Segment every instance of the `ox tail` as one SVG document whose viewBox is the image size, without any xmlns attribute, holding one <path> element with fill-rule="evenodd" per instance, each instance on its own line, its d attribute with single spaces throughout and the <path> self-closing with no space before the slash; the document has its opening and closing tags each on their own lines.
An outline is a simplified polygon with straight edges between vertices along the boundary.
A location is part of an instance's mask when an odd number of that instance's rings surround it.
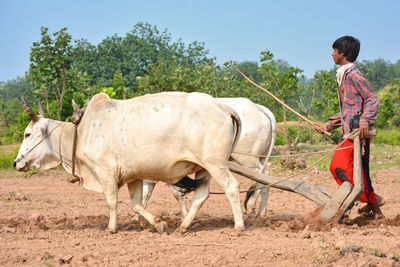
<svg viewBox="0 0 400 267">
<path fill-rule="evenodd" d="M 233 152 L 239 140 L 241 130 L 242 126 L 241 120 L 237 112 L 229 106 L 225 104 L 221 103 L 217 103 L 220 108 L 224 111 L 228 113 L 231 117 L 234 128 L 234 136 L 231 153 Z"/>
<path fill-rule="evenodd" d="M 182 195 L 183 196 L 193 191 L 200 185 L 204 182 L 204 180 L 207 176 L 197 180 L 192 179 L 187 176 L 184 177 L 176 183 L 174 185 L 175 187 Z"/>
<path fill-rule="evenodd" d="M 257 104 L 256 104 L 258 108 L 262 111 L 269 120 L 270 121 L 271 129 L 271 140 L 270 144 L 269 149 L 266 156 L 264 161 L 263 166 L 262 172 L 264 173 L 266 169 L 266 165 L 268 160 L 273 151 L 274 145 L 275 147 L 276 135 L 276 120 L 273 114 L 269 109 L 264 106 Z"/>
<path fill-rule="evenodd" d="M 246 197 L 244 202 L 244 206 L 247 211 L 247 205 L 248 201 L 253 194 L 255 193 L 255 189 L 257 185 L 257 184 L 255 181 L 249 188 L 246 193 Z"/>
<path fill-rule="evenodd" d="M 266 166 L 270 156 L 271 155 L 275 144 L 276 138 L 276 120 L 273 114 L 269 109 L 264 106 L 257 104 L 256 104 L 260 111 L 262 111 L 269 120 L 270 121 L 271 129 L 271 141 L 268 152 L 267 152 L 266 156 L 263 161 L 262 173 L 265 173 L 266 169 Z M 254 195 L 257 184 L 255 181 L 249 188 L 247 192 L 246 193 L 246 197 L 244 202 L 244 206 L 247 211 L 247 204 L 249 199 Z"/>
</svg>

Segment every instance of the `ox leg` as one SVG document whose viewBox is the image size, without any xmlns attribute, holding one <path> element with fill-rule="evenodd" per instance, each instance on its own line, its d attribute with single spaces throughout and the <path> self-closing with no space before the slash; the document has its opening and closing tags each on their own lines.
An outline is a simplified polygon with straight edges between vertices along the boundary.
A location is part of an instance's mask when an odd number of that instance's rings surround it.
<svg viewBox="0 0 400 267">
<path fill-rule="evenodd" d="M 178 191 L 174 185 L 167 184 L 171 192 L 180 205 L 181 209 L 181 213 L 183 218 L 187 216 L 188 213 L 185 201 L 184 200 L 184 194 L 182 194 L 179 190 Z"/>
<path fill-rule="evenodd" d="M 148 180 L 144 180 L 143 183 L 143 195 L 142 204 L 144 208 L 146 208 L 149 200 L 151 196 L 157 182 L 158 181 Z"/>
<path fill-rule="evenodd" d="M 150 180 L 143 180 L 143 193 L 142 204 L 144 208 L 146 208 L 148 204 L 150 198 L 157 182 L 158 181 Z M 135 214 L 132 219 L 137 222 L 142 218 L 139 213 L 135 213 Z"/>
<path fill-rule="evenodd" d="M 211 177 L 209 173 L 203 169 L 203 170 L 200 171 L 196 173 L 195 180 L 200 179 L 204 177 L 205 176 L 207 176 L 202 184 L 198 186 L 194 192 L 193 201 L 188 213 L 187 214 L 179 228 L 178 227 L 177 232 L 181 232 L 182 233 L 186 232 L 189 227 L 197 214 L 199 210 L 204 203 L 208 198 L 210 194 L 210 181 Z"/>
<path fill-rule="evenodd" d="M 253 194 L 248 198 L 246 207 L 248 212 L 247 213 L 251 215 L 255 214 L 256 204 L 258 198 L 261 193 L 261 197 L 259 209 L 256 217 L 260 217 L 265 216 L 266 212 L 267 202 L 268 204 L 269 190 L 270 192 L 269 187 L 265 187 L 267 186 L 256 182 L 254 182 L 249 189 L 254 188 L 262 188 L 254 190 Z M 268 176 L 268 174 L 267 170 L 263 171 L 263 165 L 259 164 L 259 166 L 255 168 L 249 168 L 261 173 L 266 173 Z"/>
<path fill-rule="evenodd" d="M 131 206 L 135 212 L 139 214 L 145 218 L 146 220 L 158 230 L 160 234 L 167 230 L 167 223 L 158 219 L 153 215 L 144 209 L 143 204 L 142 206 L 143 186 L 143 181 L 141 180 L 136 180 L 127 184 L 130 196 L 130 200 Z"/>
<path fill-rule="evenodd" d="M 259 209 L 257 216 L 258 217 L 264 217 L 266 214 L 266 209 L 268 201 L 269 195 L 270 187 L 266 187 L 262 189 L 261 190 L 261 197 Z"/>
<path fill-rule="evenodd" d="M 261 187 L 263 187 L 260 191 L 261 197 L 259 209 L 257 216 L 258 217 L 264 217 L 266 214 L 266 209 L 268 201 L 270 191 L 270 187 L 262 184 L 257 184 Z M 269 172 L 264 167 L 261 172 L 267 175 L 269 175 Z"/>
<path fill-rule="evenodd" d="M 109 220 L 109 224 L 107 230 L 108 232 L 112 233 L 116 233 L 117 231 L 117 213 L 118 193 L 118 188 L 117 184 L 113 184 L 109 186 L 108 186 L 105 191 L 107 202 L 110 211 Z"/>
<path fill-rule="evenodd" d="M 225 193 L 227 197 L 230 202 L 233 212 L 235 224 L 235 230 L 244 230 L 244 225 L 243 216 L 240 205 L 239 184 L 228 168 L 219 169 L 217 169 L 210 173 L 215 180 Z"/>
<path fill-rule="evenodd" d="M 255 189 L 247 201 L 246 210 L 247 210 L 247 214 L 251 215 L 255 214 L 256 202 L 258 198 L 260 193 L 260 189 Z M 263 186 L 256 182 L 254 182 L 249 188 L 248 190 L 250 190 L 253 188 L 257 188 Z"/>
</svg>

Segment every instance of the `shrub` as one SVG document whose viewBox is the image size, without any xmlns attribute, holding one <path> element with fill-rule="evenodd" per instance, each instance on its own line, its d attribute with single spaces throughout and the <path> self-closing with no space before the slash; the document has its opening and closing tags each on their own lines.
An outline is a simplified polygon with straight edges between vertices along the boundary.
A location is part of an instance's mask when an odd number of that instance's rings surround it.
<svg viewBox="0 0 400 267">
<path fill-rule="evenodd" d="M 393 129 L 389 130 L 379 130 L 376 137 L 374 139 L 374 143 L 378 143 L 376 144 L 382 143 L 390 145 L 399 146 L 400 144 L 400 129 Z"/>
<path fill-rule="evenodd" d="M 2 151 L 0 151 L 0 169 L 6 169 L 13 168 L 13 163 L 18 153 L 18 149 L 15 149 L 13 152 L 9 153 Z"/>
</svg>

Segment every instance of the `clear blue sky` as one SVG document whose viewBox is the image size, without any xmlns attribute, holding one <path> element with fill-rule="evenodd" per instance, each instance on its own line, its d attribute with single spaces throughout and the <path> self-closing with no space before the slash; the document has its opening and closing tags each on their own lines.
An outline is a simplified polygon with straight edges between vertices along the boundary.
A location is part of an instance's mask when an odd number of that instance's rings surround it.
<svg viewBox="0 0 400 267">
<path fill-rule="evenodd" d="M 33 41 L 40 41 L 40 26 L 48 27 L 50 34 L 66 26 L 73 39 L 86 38 L 91 44 L 97 44 L 108 36 L 115 34 L 123 37 L 138 22 L 145 22 L 157 26 L 159 30 L 167 29 L 175 41 L 180 37 L 186 45 L 196 40 L 204 42 L 210 57 L 216 57 L 218 65 L 229 60 L 240 61 L 259 61 L 260 52 L 268 48 L 277 58 L 288 61 L 290 65 L 303 69 L 306 76 L 312 77 L 316 70 L 329 69 L 333 66 L 331 44 L 337 38 L 344 35 L 353 35 L 361 40 L 361 50 L 358 60 L 383 58 L 393 63 L 400 59 L 400 0 L 378 1 L 374 0 L 354 1 L 346 0 L 329 1 L 315 0 L 246 1 L 226 0 L 149 0 L 145 1 L 101 0 L 0 0 L 0 82 L 22 76 L 29 68 L 29 54 Z"/>
</svg>

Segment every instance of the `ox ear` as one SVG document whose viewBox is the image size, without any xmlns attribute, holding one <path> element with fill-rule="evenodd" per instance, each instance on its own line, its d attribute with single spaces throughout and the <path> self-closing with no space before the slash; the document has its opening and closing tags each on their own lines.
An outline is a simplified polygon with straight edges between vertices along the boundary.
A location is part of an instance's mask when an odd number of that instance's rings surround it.
<svg viewBox="0 0 400 267">
<path fill-rule="evenodd" d="M 24 109 L 28 114 L 33 122 L 35 122 L 39 119 L 38 118 L 36 114 L 32 109 L 25 99 L 24 96 L 21 96 L 21 98 Z"/>
<path fill-rule="evenodd" d="M 78 113 L 80 110 L 80 108 L 76 102 L 72 99 L 72 103 L 74 111 L 74 113 Z"/>
<path fill-rule="evenodd" d="M 39 114 L 44 117 L 45 117 L 45 112 L 42 105 L 41 104 L 41 103 L 38 99 L 38 102 Z"/>
</svg>

